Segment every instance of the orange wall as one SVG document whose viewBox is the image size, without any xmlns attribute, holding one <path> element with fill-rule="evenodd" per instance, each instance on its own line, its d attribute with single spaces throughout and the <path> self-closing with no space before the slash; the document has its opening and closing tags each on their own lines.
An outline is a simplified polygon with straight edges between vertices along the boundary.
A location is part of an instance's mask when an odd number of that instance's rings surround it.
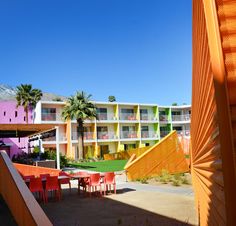
<svg viewBox="0 0 236 226">
<path fill-rule="evenodd" d="M 52 226 L 52 224 L 30 191 L 13 165 L 6 153 L 1 151 L 0 154 L 0 192 L 3 198 L 7 204 L 17 224 L 21 226 L 32 225 L 32 226 L 36 225 L 43 226 Z M 0 224 L 3 225 L 2 222 Z"/>
</svg>

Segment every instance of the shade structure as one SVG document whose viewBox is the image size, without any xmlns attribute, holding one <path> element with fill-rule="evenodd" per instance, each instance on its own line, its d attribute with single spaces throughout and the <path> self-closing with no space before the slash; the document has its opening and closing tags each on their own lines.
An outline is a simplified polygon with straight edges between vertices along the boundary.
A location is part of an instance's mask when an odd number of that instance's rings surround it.
<svg viewBox="0 0 236 226">
<path fill-rule="evenodd" d="M 55 129 L 55 127 L 58 125 L 56 124 L 0 124 L 0 138 L 8 138 L 23 137 L 27 137 L 42 133 L 48 131 Z"/>
</svg>

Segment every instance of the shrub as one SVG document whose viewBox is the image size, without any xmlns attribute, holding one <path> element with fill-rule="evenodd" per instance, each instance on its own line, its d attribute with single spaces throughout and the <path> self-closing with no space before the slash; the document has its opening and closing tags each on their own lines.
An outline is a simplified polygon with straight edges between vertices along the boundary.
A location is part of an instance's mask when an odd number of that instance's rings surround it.
<svg viewBox="0 0 236 226">
<path fill-rule="evenodd" d="M 179 180 L 173 179 L 172 184 L 174 186 L 180 186 L 181 185 L 181 181 Z"/>
<path fill-rule="evenodd" d="M 161 172 L 161 176 L 160 174 L 159 179 L 160 182 L 165 184 L 169 182 L 171 182 L 172 178 L 172 177 L 167 170 L 163 169 Z"/>
</svg>

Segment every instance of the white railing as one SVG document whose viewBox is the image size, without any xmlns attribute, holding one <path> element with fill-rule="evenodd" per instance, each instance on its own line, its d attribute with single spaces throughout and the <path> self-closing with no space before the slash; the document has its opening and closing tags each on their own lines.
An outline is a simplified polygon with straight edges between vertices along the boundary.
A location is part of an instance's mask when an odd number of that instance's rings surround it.
<svg viewBox="0 0 236 226">
<path fill-rule="evenodd" d="M 134 138 L 138 138 L 137 133 L 137 131 L 131 131 L 133 132 L 126 131 L 122 131 L 120 135 L 122 137 L 120 138 L 130 139 Z"/>
<path fill-rule="evenodd" d="M 160 131 L 160 136 L 163 137 L 169 134 L 171 132 L 168 130 L 164 130 L 166 131 Z"/>
<path fill-rule="evenodd" d="M 157 138 L 157 133 L 154 131 L 142 131 L 141 134 L 141 138 Z"/>
<path fill-rule="evenodd" d="M 157 118 L 152 114 L 140 114 L 140 120 L 143 121 L 157 121 Z"/>
<path fill-rule="evenodd" d="M 160 122 L 168 122 L 168 115 L 159 115 L 159 118 Z"/>
<path fill-rule="evenodd" d="M 113 132 L 98 132 L 97 137 L 97 139 L 102 139 L 100 140 L 109 139 L 117 139 L 117 137 L 115 133 Z"/>
<path fill-rule="evenodd" d="M 187 115 L 172 115 L 172 121 L 189 121 L 191 117 L 191 115 L 189 114 L 185 114 Z"/>
<path fill-rule="evenodd" d="M 181 136 L 190 136 L 190 131 L 188 130 L 176 130 L 177 134 Z"/>
<path fill-rule="evenodd" d="M 84 140 L 94 140 L 95 139 L 94 136 L 94 132 L 84 132 Z M 72 140 L 78 140 L 78 133 L 76 132 L 72 132 L 71 137 Z"/>
<path fill-rule="evenodd" d="M 42 113 L 41 116 L 42 121 L 63 121 L 60 113 Z"/>
<path fill-rule="evenodd" d="M 137 120 L 136 115 L 131 113 L 120 113 L 120 120 Z"/>
<path fill-rule="evenodd" d="M 117 120 L 117 119 L 114 114 L 110 113 L 98 113 L 97 116 L 98 120 Z"/>
<path fill-rule="evenodd" d="M 59 141 L 67 141 L 66 133 L 60 133 L 59 136 Z M 44 143 L 45 142 L 50 141 L 56 141 L 56 136 L 51 136 L 53 137 L 43 138 Z"/>
</svg>

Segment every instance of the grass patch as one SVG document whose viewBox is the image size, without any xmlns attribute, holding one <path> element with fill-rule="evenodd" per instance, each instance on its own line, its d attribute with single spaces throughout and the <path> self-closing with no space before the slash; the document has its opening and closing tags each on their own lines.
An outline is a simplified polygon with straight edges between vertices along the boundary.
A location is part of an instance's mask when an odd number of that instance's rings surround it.
<svg viewBox="0 0 236 226">
<path fill-rule="evenodd" d="M 124 170 L 124 167 L 127 162 L 127 160 L 103 160 L 105 161 L 92 162 L 88 162 L 70 163 L 69 166 L 74 167 L 80 169 L 85 169 L 93 171 L 102 172 L 109 172 L 120 171 Z"/>
</svg>

